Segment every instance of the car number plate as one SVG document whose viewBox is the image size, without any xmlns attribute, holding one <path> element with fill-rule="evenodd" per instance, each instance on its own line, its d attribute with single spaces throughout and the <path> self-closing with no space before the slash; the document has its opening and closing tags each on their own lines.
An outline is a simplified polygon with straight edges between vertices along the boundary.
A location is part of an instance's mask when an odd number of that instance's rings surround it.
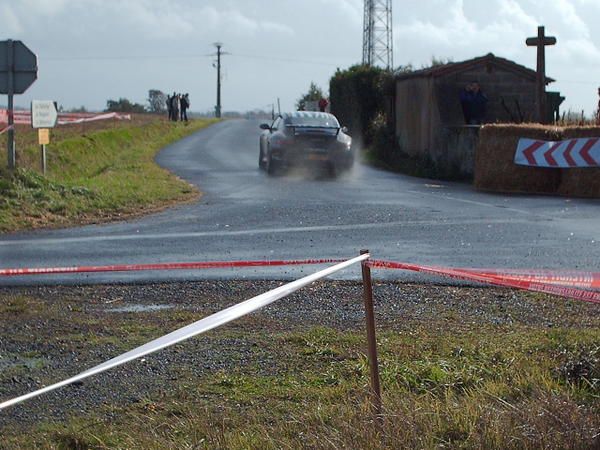
<svg viewBox="0 0 600 450">
<path fill-rule="evenodd" d="M 327 155 L 317 154 L 310 154 L 308 157 L 309 160 L 318 161 L 324 161 L 328 160 L 328 156 Z"/>
</svg>

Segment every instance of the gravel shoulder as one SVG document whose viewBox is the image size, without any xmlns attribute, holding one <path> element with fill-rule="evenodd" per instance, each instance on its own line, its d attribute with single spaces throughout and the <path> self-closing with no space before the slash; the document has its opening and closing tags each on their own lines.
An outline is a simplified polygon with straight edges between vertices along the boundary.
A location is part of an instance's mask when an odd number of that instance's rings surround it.
<svg viewBox="0 0 600 450">
<path fill-rule="evenodd" d="M 204 281 L 198 282 L 125 285 L 0 288 L 0 399 L 8 399 L 76 374 L 123 352 L 231 305 L 281 285 L 279 281 Z M 356 282 L 324 281 L 310 286 L 279 302 L 222 328 L 104 374 L 0 412 L 0 433 L 35 427 L 41 423 L 62 421 L 92 413 L 100 407 L 126 405 L 168 390 L 168 385 L 183 379 L 191 382 L 214 374 L 246 367 L 262 375 L 275 376 L 287 370 L 285 353 L 271 344 L 275 336 L 302 332 L 319 327 L 343 331 L 361 331 L 363 326 L 362 285 Z M 600 310 L 599 306 L 543 295 L 502 289 L 452 286 L 429 286 L 391 282 L 379 282 L 375 284 L 377 326 L 381 332 L 410 333 L 420 330 L 463 333 L 509 333 L 513 330 L 551 331 L 556 329 L 581 330 L 599 330 Z"/>
</svg>

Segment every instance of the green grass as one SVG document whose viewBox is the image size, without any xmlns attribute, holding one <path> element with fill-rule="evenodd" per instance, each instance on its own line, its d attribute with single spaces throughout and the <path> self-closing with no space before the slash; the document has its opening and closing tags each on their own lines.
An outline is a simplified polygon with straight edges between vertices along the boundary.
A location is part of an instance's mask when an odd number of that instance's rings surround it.
<svg viewBox="0 0 600 450">
<path fill-rule="evenodd" d="M 154 157 L 160 149 L 181 138 L 212 123 L 210 120 L 194 120 L 187 124 L 175 124 L 160 120 L 146 120 L 140 123 L 122 124 L 117 127 L 78 133 L 76 129 L 61 135 L 48 147 L 48 174 L 45 178 L 39 172 L 35 163 L 39 149 L 34 145 L 25 148 L 19 155 L 19 168 L 12 173 L 7 170 L 3 159 L 0 166 L 0 232 L 14 231 L 31 228 L 53 226 L 63 226 L 111 220 L 158 209 L 173 203 L 190 200 L 197 197 L 198 191 L 192 186 L 155 164 Z M 23 130 L 23 141 L 31 143 L 31 131 Z M 4 150 L 0 157 L 5 158 Z"/>
<path fill-rule="evenodd" d="M 592 448 L 599 443 L 600 413 L 600 330 L 506 328 L 490 326 L 477 329 L 440 333 L 417 328 L 410 332 L 385 331 L 378 335 L 386 421 L 380 433 L 372 423 L 368 398 L 368 368 L 364 352 L 364 335 L 357 331 L 343 331 L 320 327 L 289 333 L 260 332 L 252 338 L 273 357 L 273 373 L 252 363 L 229 372 L 216 372 L 199 380 L 183 369 L 169 387 L 123 406 L 104 406 L 93 413 L 71 419 L 64 423 L 46 423 L 29 430 L 8 430 L 3 443 L 9 448 L 145 448 L 149 449 L 178 448 L 274 449 L 285 448 L 474 448 L 498 449 L 545 448 Z"/>
</svg>

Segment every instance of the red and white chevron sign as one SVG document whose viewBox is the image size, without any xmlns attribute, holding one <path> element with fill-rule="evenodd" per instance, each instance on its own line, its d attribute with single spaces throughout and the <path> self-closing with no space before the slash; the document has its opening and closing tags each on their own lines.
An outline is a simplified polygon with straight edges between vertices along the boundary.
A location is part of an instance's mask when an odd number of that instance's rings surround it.
<svg viewBox="0 0 600 450">
<path fill-rule="evenodd" d="M 600 138 L 579 138 L 553 142 L 549 141 L 535 140 L 522 138 L 519 141 L 514 161 L 517 165 L 556 168 L 595 167 L 600 167 Z"/>
</svg>

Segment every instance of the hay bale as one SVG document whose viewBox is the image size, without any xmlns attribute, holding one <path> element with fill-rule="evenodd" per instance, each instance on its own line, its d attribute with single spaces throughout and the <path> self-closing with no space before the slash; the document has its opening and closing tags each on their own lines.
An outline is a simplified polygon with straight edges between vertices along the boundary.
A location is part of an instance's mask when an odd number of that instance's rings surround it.
<svg viewBox="0 0 600 450">
<path fill-rule="evenodd" d="M 493 124 L 482 127 L 475 155 L 475 169 L 474 186 L 479 190 L 498 192 L 515 193 L 557 194 L 561 179 L 561 169 L 519 166 L 514 163 L 514 158 L 519 138 L 525 138 L 545 140 L 557 140 L 561 138 L 561 129 L 551 126 L 532 124 L 517 125 L 513 124 Z"/>
<path fill-rule="evenodd" d="M 561 181 L 558 192 L 562 195 L 577 197 L 600 198 L 600 168 L 580 168 L 576 169 L 563 169 Z M 581 138 L 590 137 L 600 137 L 600 127 L 570 127 L 564 129 L 563 135 L 563 139 Z"/>
</svg>

